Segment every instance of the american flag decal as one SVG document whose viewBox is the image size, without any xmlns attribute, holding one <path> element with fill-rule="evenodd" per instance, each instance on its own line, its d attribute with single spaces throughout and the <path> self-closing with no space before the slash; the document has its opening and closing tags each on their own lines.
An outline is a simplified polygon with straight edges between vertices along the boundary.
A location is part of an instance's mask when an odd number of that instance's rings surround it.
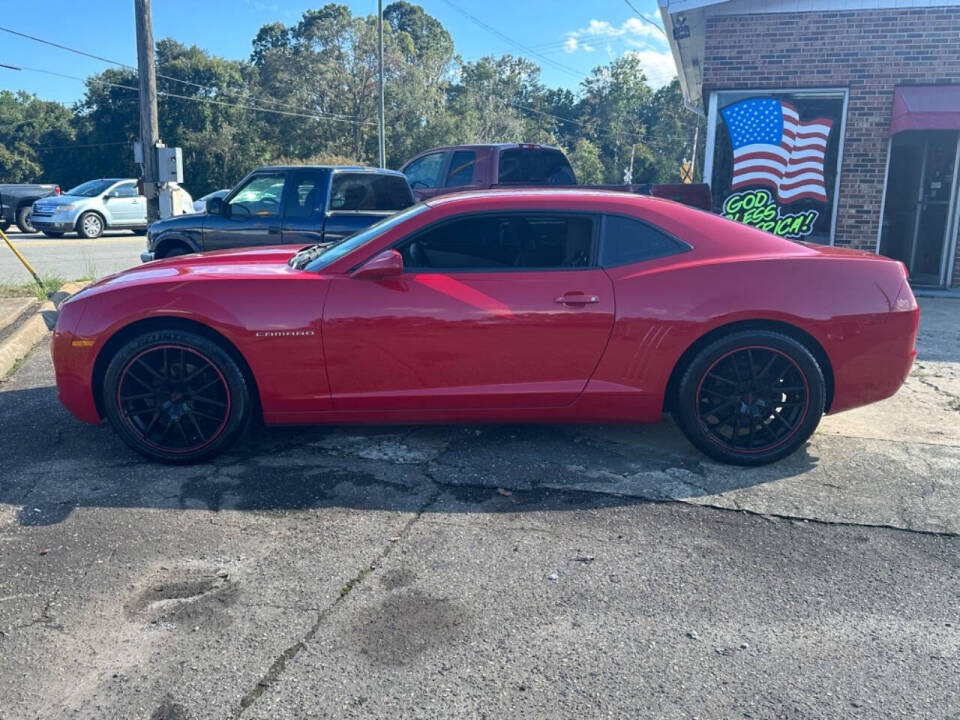
<svg viewBox="0 0 960 720">
<path fill-rule="evenodd" d="M 731 138 L 734 159 L 732 189 L 764 185 L 774 189 L 780 202 L 786 204 L 805 199 L 827 202 L 824 169 L 826 147 L 833 120 L 822 118 L 802 122 L 797 111 L 790 103 L 770 98 L 758 98 L 741 101 L 721 110 Z"/>
</svg>

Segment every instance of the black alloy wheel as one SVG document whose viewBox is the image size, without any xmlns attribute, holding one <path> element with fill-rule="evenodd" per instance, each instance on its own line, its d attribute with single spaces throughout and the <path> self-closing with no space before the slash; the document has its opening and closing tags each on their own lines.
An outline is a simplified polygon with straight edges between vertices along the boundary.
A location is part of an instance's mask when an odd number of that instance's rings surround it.
<svg viewBox="0 0 960 720">
<path fill-rule="evenodd" d="M 725 462 L 746 465 L 758 465 L 774 461 L 792 453 L 806 441 L 816 428 L 823 413 L 825 401 L 825 385 L 820 367 L 810 351 L 796 340 L 783 334 L 767 331 L 743 331 L 720 338 L 697 354 L 681 380 L 675 414 L 679 425 L 693 444 L 710 456 Z"/>
<path fill-rule="evenodd" d="M 103 399 L 111 424 L 123 440 L 134 449 L 150 458 L 172 463 L 192 462 L 220 453 L 244 430 L 250 415 L 247 385 L 242 372 L 232 357 L 217 343 L 205 337 L 185 331 L 171 330 L 145 334 L 127 343 L 112 360 L 106 372 Z"/>
</svg>

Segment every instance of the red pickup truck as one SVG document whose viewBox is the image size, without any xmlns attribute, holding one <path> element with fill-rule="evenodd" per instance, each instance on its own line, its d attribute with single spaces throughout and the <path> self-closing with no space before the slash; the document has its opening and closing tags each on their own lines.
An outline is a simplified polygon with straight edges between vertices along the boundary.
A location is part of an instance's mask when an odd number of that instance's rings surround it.
<svg viewBox="0 0 960 720">
<path fill-rule="evenodd" d="M 571 186 L 578 185 L 573 169 L 562 151 L 555 147 L 533 144 L 504 143 L 463 145 L 433 148 L 414 156 L 400 169 L 407 177 L 415 196 L 419 200 L 453 192 L 501 187 L 536 186 Z M 657 196 L 707 210 L 712 210 L 712 198 L 709 185 L 704 183 L 690 184 L 662 184 L 580 185 L 588 188 L 620 191 Z"/>
</svg>

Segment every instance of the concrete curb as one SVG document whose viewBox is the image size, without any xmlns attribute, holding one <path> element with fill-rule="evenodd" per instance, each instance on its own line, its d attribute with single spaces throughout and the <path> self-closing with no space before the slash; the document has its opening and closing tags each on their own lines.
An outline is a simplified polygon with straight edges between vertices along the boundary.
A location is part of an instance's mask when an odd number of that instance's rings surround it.
<svg viewBox="0 0 960 720">
<path fill-rule="evenodd" d="M 48 335 L 55 325 L 57 316 L 57 307 L 66 299 L 90 283 L 69 282 L 65 284 L 54 294 L 52 299 L 42 303 L 35 313 L 31 316 L 0 345 L 0 380 L 6 379 L 19 361 L 26 357 L 32 349 Z"/>
</svg>

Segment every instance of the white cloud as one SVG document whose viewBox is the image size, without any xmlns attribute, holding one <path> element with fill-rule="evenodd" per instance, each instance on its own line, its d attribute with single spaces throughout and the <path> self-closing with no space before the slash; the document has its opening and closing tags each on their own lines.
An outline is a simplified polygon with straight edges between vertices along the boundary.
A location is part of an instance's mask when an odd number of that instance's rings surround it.
<svg viewBox="0 0 960 720">
<path fill-rule="evenodd" d="M 567 44 L 563 47 L 569 52 L 575 52 L 578 42 L 587 38 L 619 39 L 631 47 L 645 47 L 652 43 L 661 46 L 666 46 L 666 39 L 663 33 L 656 27 L 636 17 L 630 17 L 618 27 L 605 20 L 591 19 L 587 26 L 567 33 Z M 570 40 L 575 41 L 571 49 L 567 50 L 570 46 Z"/>
<path fill-rule="evenodd" d="M 650 49 L 643 50 L 630 50 L 623 54 L 637 57 L 641 62 L 650 85 L 655 89 L 668 84 L 676 74 L 676 67 L 672 55 L 668 50 L 662 51 Z"/>
<path fill-rule="evenodd" d="M 591 19 L 587 26 L 568 32 L 562 48 L 565 53 L 570 54 L 578 52 L 593 52 L 599 45 L 611 59 L 622 55 L 632 55 L 637 57 L 643 66 L 650 84 L 655 88 L 668 84 L 676 74 L 674 62 L 664 35 L 657 27 L 637 17 L 630 17 L 618 26 L 606 20 Z"/>
</svg>

